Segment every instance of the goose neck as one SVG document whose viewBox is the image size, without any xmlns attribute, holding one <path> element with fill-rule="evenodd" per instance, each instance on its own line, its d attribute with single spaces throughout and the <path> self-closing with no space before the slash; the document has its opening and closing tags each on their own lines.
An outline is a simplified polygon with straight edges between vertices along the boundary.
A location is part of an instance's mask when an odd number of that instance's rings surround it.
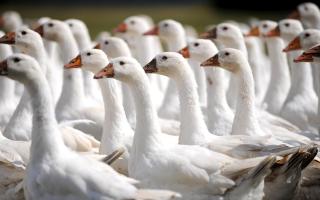
<svg viewBox="0 0 320 200">
<path fill-rule="evenodd" d="M 164 40 L 167 46 L 167 50 L 172 52 L 176 52 L 183 48 L 187 45 L 185 36 L 184 35 L 180 35 L 176 37 L 164 38 Z"/>
</svg>

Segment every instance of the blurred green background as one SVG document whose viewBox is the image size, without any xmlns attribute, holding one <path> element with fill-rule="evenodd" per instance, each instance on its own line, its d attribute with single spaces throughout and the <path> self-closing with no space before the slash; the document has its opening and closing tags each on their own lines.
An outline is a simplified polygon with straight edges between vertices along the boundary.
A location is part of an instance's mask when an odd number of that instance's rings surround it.
<svg viewBox="0 0 320 200">
<path fill-rule="evenodd" d="M 212 6 L 206 5 L 170 5 L 126 6 L 108 6 L 104 5 L 100 6 L 80 6 L 67 4 L 66 6 L 40 6 L 36 5 L 32 6 L 18 6 L 14 5 L 6 6 L 1 6 L 0 12 L 7 10 L 16 10 L 21 14 L 23 18 L 32 19 L 38 18 L 44 16 L 62 20 L 70 18 L 77 18 L 82 20 L 88 25 L 90 32 L 93 37 L 102 30 L 110 31 L 125 18 L 132 15 L 145 14 L 150 16 L 157 22 L 163 19 L 172 18 L 186 24 L 194 26 L 199 32 L 203 31 L 206 26 L 210 24 L 213 24 L 232 19 L 237 21 L 246 22 L 251 17 L 256 17 L 260 19 L 269 19 L 278 20 L 284 17 L 288 14 L 288 11 L 278 11 L 274 12 L 268 11 L 254 11 L 232 10 L 218 9 Z"/>
</svg>

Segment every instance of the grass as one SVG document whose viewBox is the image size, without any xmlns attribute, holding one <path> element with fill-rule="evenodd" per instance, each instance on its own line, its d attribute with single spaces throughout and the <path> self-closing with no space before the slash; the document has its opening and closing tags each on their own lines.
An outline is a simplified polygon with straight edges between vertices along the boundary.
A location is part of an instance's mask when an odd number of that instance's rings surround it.
<svg viewBox="0 0 320 200">
<path fill-rule="evenodd" d="M 21 13 L 24 18 L 33 19 L 43 16 L 47 16 L 52 18 L 64 20 L 70 18 L 77 18 L 82 20 L 87 23 L 87 24 L 93 37 L 102 30 L 110 30 L 127 17 L 133 15 L 144 14 L 149 15 L 157 22 L 163 19 L 170 18 L 180 21 L 184 24 L 188 24 L 194 26 L 199 31 L 203 31 L 206 26 L 210 24 L 213 24 L 232 19 L 239 21 L 246 21 L 253 16 L 263 19 L 269 19 L 278 20 L 287 15 L 284 13 L 265 12 L 225 10 L 219 10 L 211 7 L 198 5 L 189 5 L 185 6 L 179 5 L 170 6 L 166 5 L 167 6 L 132 6 L 128 7 L 84 6 L 75 7 L 69 6 L 61 7 L 49 6 L 3 6 L 0 8 L 0 12 L 7 10 L 15 10 Z"/>
</svg>

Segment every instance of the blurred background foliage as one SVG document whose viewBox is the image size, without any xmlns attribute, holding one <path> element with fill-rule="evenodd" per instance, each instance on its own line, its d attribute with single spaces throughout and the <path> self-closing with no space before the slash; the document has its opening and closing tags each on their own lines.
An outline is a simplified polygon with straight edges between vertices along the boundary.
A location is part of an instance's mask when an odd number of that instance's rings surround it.
<svg viewBox="0 0 320 200">
<path fill-rule="evenodd" d="M 77 18 L 83 20 L 88 26 L 92 36 L 103 30 L 110 31 L 125 18 L 132 15 L 136 15 L 145 14 L 150 16 L 157 22 L 163 19 L 170 18 L 177 20 L 185 24 L 192 25 L 199 31 L 203 31 L 207 25 L 233 19 L 242 22 L 246 22 L 252 17 L 256 17 L 260 19 L 267 19 L 278 20 L 285 17 L 301 1 L 297 0 L 290 0 L 282 2 L 284 5 L 278 3 L 282 0 L 254 1 L 242 0 L 238 1 L 232 0 L 213 0 L 209 1 L 203 0 L 112 0 L 58 0 L 54 1 L 42 0 L 2 0 L 0 12 L 7 10 L 16 10 L 25 18 L 30 20 L 44 16 L 62 20 L 72 18 Z"/>
</svg>

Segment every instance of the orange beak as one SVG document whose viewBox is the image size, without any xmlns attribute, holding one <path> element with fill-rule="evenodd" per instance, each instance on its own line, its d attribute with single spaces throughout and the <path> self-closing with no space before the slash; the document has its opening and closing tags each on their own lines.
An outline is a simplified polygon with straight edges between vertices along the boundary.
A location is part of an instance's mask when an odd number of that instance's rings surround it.
<svg viewBox="0 0 320 200">
<path fill-rule="evenodd" d="M 153 59 L 147 64 L 143 67 L 144 71 L 147 73 L 154 73 L 158 71 L 156 59 L 155 58 Z"/>
<path fill-rule="evenodd" d="M 280 35 L 280 30 L 279 26 L 276 26 L 275 28 L 268 32 L 265 36 L 268 37 L 279 37 Z"/>
<path fill-rule="evenodd" d="M 182 49 L 177 52 L 179 53 L 185 58 L 190 58 L 190 54 L 188 46 L 187 46 Z"/>
<path fill-rule="evenodd" d="M 159 35 L 159 28 L 160 27 L 156 26 L 155 27 L 148 31 L 143 34 L 144 35 Z"/>
<path fill-rule="evenodd" d="M 313 56 L 312 54 L 308 54 L 304 53 L 302 54 L 296 58 L 295 57 L 294 62 L 298 63 L 299 62 L 313 62 Z"/>
<path fill-rule="evenodd" d="M 205 39 L 216 39 L 217 37 L 217 30 L 218 29 L 214 28 L 210 30 L 201 34 L 200 33 L 200 38 Z"/>
<path fill-rule="evenodd" d="M 43 25 L 38 26 L 36 29 L 33 30 L 38 33 L 39 33 L 42 38 L 44 34 L 44 32 Z"/>
<path fill-rule="evenodd" d="M 114 29 L 113 32 L 118 33 L 116 32 L 121 33 L 125 33 L 127 30 L 127 25 L 124 23 L 122 23 L 118 25 L 117 28 Z"/>
<path fill-rule="evenodd" d="M 94 75 L 94 79 L 110 78 L 114 77 L 114 70 L 112 62 L 111 64 L 110 62 L 107 66 L 100 71 Z"/>
<path fill-rule="evenodd" d="M 219 59 L 219 57 L 217 53 L 216 55 L 201 63 L 201 66 L 205 67 L 212 66 L 220 66 Z"/>
<path fill-rule="evenodd" d="M 7 60 L 6 59 L 1 62 L 0 63 L 0 75 L 8 75 L 8 69 Z"/>
<path fill-rule="evenodd" d="M 67 64 L 64 65 L 64 68 L 68 69 L 75 68 L 80 68 L 82 66 L 81 57 L 79 54 L 78 56 L 77 56 L 73 59 Z"/>
<path fill-rule="evenodd" d="M 8 32 L 8 33 L 4 35 L 4 36 L 0 38 L 0 43 L 5 44 L 14 44 L 15 42 L 15 34 L 16 36 L 15 32 Z"/>
<path fill-rule="evenodd" d="M 4 19 L 1 15 L 0 17 L 0 27 L 4 27 L 4 22 L 5 24 Z"/>
<path fill-rule="evenodd" d="M 291 51 L 298 50 L 302 49 L 300 41 L 300 37 L 298 35 L 296 38 L 289 43 L 285 49 L 283 49 L 283 52 L 287 52 Z"/>
<path fill-rule="evenodd" d="M 260 34 L 259 27 L 257 26 L 255 27 L 254 27 L 249 31 L 250 32 L 245 35 L 247 37 L 252 36 L 256 37 L 260 36 Z"/>
<path fill-rule="evenodd" d="M 101 46 L 99 42 L 98 44 L 97 44 L 92 48 L 95 49 L 101 49 Z"/>
<path fill-rule="evenodd" d="M 300 19 L 300 14 L 298 10 L 295 10 L 291 12 L 287 18 L 290 19 Z"/>
</svg>

